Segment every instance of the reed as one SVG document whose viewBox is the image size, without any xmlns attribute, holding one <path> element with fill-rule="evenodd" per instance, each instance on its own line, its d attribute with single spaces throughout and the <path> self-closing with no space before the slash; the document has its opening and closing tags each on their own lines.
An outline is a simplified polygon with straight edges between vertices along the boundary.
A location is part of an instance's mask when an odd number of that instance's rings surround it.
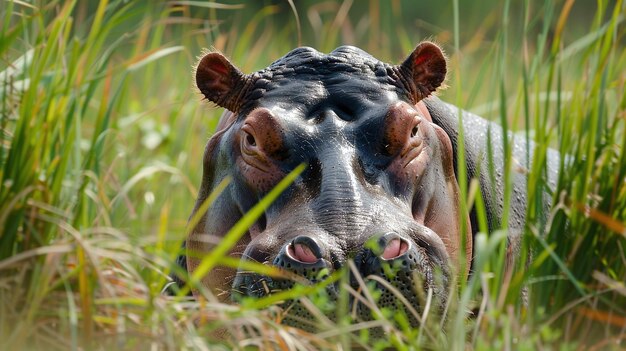
<svg viewBox="0 0 626 351">
<path fill-rule="evenodd" d="M 0 2 L 0 339 L 5 349 L 250 349 L 431 349 L 618 349 L 626 346 L 626 132 L 626 60 L 623 0 L 579 4 L 571 1 L 444 2 L 429 4 L 410 1 L 328 2 L 304 1 L 267 4 L 263 2 L 137 1 L 34 1 Z M 187 221 L 200 183 L 203 146 L 215 128 L 220 111 L 204 105 L 193 87 L 192 67 L 204 47 L 222 51 L 247 72 L 264 67 L 297 45 L 308 45 L 327 52 L 342 44 L 355 44 L 386 61 L 399 62 L 425 37 L 439 41 L 449 54 L 450 74 L 442 98 L 497 122 L 510 132 L 505 140 L 506 164 L 511 165 L 510 141 L 513 137 L 534 141 L 532 162 L 523 166 L 528 170 L 528 207 L 522 254 L 512 275 L 505 274 L 506 215 L 501 230 L 479 234 L 475 240 L 474 274 L 454 291 L 445 316 L 406 310 L 404 314 L 378 308 L 372 282 L 362 281 L 363 303 L 371 307 L 374 321 L 355 321 L 348 306 L 348 270 L 337 272 L 325 283 L 336 282 L 343 288 L 336 303 L 326 296 L 324 286 L 298 286 L 290 291 L 235 305 L 220 304 L 205 290 L 201 300 L 159 295 L 186 233 Z M 279 301 L 298 300 L 310 309 L 319 332 L 312 333 L 280 325 Z M 249 214 L 227 237 L 221 250 L 207 256 L 203 266 L 238 265 L 222 253 L 253 221 L 258 212 Z M 545 159 L 549 147 L 563 154 L 556 189 L 547 186 Z M 486 231 L 484 208 L 472 183 L 460 185 L 465 207 L 477 206 L 481 227 Z M 551 196 L 553 210 L 545 217 L 539 212 L 546 188 Z M 265 266 L 249 264 L 249 269 L 273 275 L 281 273 Z M 412 329 L 407 320 L 417 317 L 424 327 Z M 386 338 L 377 338 L 370 331 L 384 329 Z M 324 317 L 328 311 L 336 311 L 334 321 Z M 506 198 L 513 196 L 507 185 Z"/>
</svg>

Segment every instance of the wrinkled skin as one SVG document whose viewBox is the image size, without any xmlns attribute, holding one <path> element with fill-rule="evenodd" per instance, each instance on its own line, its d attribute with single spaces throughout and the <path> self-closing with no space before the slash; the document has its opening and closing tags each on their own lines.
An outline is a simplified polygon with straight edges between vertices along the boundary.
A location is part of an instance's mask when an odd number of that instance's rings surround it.
<svg viewBox="0 0 626 351">
<path fill-rule="evenodd" d="M 309 48 L 295 49 L 266 69 L 249 75 L 244 74 L 218 53 L 208 53 L 199 63 L 196 73 L 197 86 L 209 101 L 227 109 L 205 150 L 203 179 L 194 213 L 218 184 L 230 176 L 233 181 L 202 217 L 186 241 L 188 254 L 181 262 L 192 274 L 203 257 L 230 228 L 289 172 L 304 162 L 306 169 L 267 210 L 230 253 L 234 257 L 275 265 L 313 282 L 320 281 L 352 259 L 361 275 L 380 275 L 396 288 L 418 309 L 420 305 L 415 286 L 431 289 L 438 301 L 444 301 L 452 276 L 467 277 L 472 259 L 472 237 L 478 231 L 475 211 L 462 213 L 456 170 L 458 110 L 430 95 L 442 84 L 446 74 L 446 59 L 435 44 L 424 42 L 400 65 L 384 64 L 358 48 L 343 46 L 326 55 Z M 500 128 L 470 114 L 464 114 L 467 179 L 478 178 L 488 214 L 490 228 L 497 228 L 503 207 L 503 171 L 501 143 L 493 143 L 495 179 L 478 170 L 487 170 L 486 135 L 489 129 L 493 140 L 501 140 Z M 218 266 L 202 279 L 203 284 L 224 300 L 238 295 L 261 296 L 292 287 L 292 282 Z M 514 256 L 525 213 L 525 174 L 514 173 L 510 221 L 510 254 Z M 518 142 L 513 147 L 514 160 L 525 165 L 525 144 Z M 394 268 L 396 274 L 391 278 L 382 273 L 384 264 Z M 297 317 L 308 318 L 306 312 L 297 308 L 292 311 Z M 392 298 L 385 292 L 382 303 L 392 305 Z M 378 242 L 378 249 L 365 245 L 370 239 Z M 550 154 L 549 163 L 555 163 L 556 155 Z"/>
</svg>

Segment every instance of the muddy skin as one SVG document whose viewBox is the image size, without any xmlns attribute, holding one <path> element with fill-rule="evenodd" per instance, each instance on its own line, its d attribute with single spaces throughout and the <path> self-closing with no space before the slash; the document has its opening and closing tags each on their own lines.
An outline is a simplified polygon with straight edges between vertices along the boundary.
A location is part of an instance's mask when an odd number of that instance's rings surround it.
<svg viewBox="0 0 626 351">
<path fill-rule="evenodd" d="M 227 109 L 205 150 L 203 178 L 194 213 L 218 184 L 227 177 L 232 177 L 232 182 L 203 216 L 186 241 L 187 257 L 181 256 L 180 262 L 192 274 L 203 256 L 253 206 L 287 174 L 303 162 L 307 167 L 294 183 L 282 194 L 231 251 L 230 256 L 277 266 L 314 283 L 323 280 L 351 260 L 361 276 L 379 276 L 402 294 L 417 311 L 421 311 L 423 292 L 430 290 L 439 306 L 444 306 L 452 280 L 466 278 L 472 263 L 472 239 L 478 228 L 474 208 L 468 213 L 461 213 L 456 166 L 458 109 L 430 95 L 445 81 L 446 60 L 438 45 L 423 41 L 399 66 L 383 63 L 358 48 L 343 45 L 327 55 L 310 48 L 297 48 L 261 71 L 245 75 L 220 53 L 210 53 L 201 59 L 196 70 L 197 86 L 207 100 Z M 490 229 L 498 227 L 503 207 L 503 157 L 500 128 L 472 114 L 464 113 L 465 144 L 468 179 L 478 178 L 487 209 Z M 216 267 L 201 282 L 224 301 L 245 296 L 259 297 L 293 287 L 293 281 L 267 277 L 241 270 Z M 522 170 L 513 176 L 513 192 L 509 222 L 511 255 L 515 255 L 525 213 L 526 176 Z M 313 319 L 304 307 L 297 305 L 291 307 L 285 323 L 307 328 L 303 320 Z M 478 170 L 487 170 L 486 144 L 488 130 L 493 147 L 495 179 Z M 525 143 L 516 140 L 512 150 L 521 170 L 527 161 Z M 382 294 L 379 306 L 396 306 L 397 300 L 384 285 L 379 284 Z M 371 319 L 371 314 L 362 306 L 357 306 L 358 319 Z M 327 286 L 329 297 L 336 298 L 338 284 Z M 557 165 L 557 155 L 549 153 L 549 165 Z M 357 289 L 359 284 L 354 277 L 350 284 Z"/>
</svg>

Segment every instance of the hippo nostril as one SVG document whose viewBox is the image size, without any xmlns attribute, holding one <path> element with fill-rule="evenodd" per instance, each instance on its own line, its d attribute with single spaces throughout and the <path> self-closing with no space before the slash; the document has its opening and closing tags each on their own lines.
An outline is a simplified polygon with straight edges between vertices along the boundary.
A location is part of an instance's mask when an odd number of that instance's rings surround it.
<svg viewBox="0 0 626 351">
<path fill-rule="evenodd" d="M 406 253 L 409 249 L 409 243 L 405 240 L 401 238 L 395 233 L 388 233 L 383 235 L 379 241 L 380 248 L 384 247 L 381 257 L 386 260 L 394 259 Z"/>
<path fill-rule="evenodd" d="M 400 239 L 393 239 L 388 243 L 383 252 L 382 258 L 387 260 L 392 259 L 398 257 L 404 253 L 408 250 L 408 244 L 404 241 Z"/>
<path fill-rule="evenodd" d="M 321 250 L 319 246 L 315 240 L 309 237 L 305 236 L 297 236 L 291 243 L 287 248 L 287 252 L 289 256 L 294 259 L 301 262 L 306 263 L 314 263 L 321 258 Z"/>
<path fill-rule="evenodd" d="M 316 262 L 318 258 L 314 255 L 310 248 L 305 245 L 301 244 L 294 244 L 289 246 L 288 251 L 290 256 L 296 260 L 305 263 L 312 263 Z"/>
</svg>

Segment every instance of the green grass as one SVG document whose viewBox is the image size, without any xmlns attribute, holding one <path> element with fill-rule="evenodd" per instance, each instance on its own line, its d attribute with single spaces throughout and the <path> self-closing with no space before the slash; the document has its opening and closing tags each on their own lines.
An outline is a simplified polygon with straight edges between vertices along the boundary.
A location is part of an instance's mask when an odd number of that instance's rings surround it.
<svg viewBox="0 0 626 351">
<path fill-rule="evenodd" d="M 1 1 L 0 8 L 0 339 L 5 349 L 199 349 L 208 348 L 348 349 L 355 344 L 366 348 L 505 349 L 618 349 L 626 347 L 626 145 L 626 58 L 623 1 L 571 2 L 449 2 L 417 4 L 411 1 L 325 2 L 304 1 L 269 4 L 262 2 L 131 2 L 114 1 Z M 337 306 L 329 301 L 322 286 L 303 287 L 237 306 L 218 303 L 206 290 L 202 301 L 159 296 L 177 254 L 200 182 L 204 146 L 221 112 L 205 105 L 193 87 L 191 69 L 204 47 L 225 52 L 245 73 L 264 67 L 300 43 L 327 52 L 342 44 L 355 44 L 386 61 L 399 62 L 425 37 L 439 41 L 448 52 L 450 73 L 441 98 L 500 123 L 517 137 L 536 141 L 533 164 L 529 164 L 528 221 L 523 237 L 523 252 L 533 252 L 531 264 L 522 256 L 510 276 L 503 270 L 506 228 L 475 238 L 475 273 L 454 292 L 445 320 L 427 313 L 424 328 L 409 328 L 404 317 L 375 307 L 376 291 L 364 295 L 378 317 L 373 322 L 353 324 L 345 303 L 349 290 L 342 291 Z M 299 299 L 318 316 L 319 332 L 309 333 L 279 325 L 281 299 Z M 552 209 L 546 219 L 539 214 L 542 190 L 546 188 L 544 155 L 549 146 L 564 154 Z M 238 264 L 216 252 L 208 257 L 204 266 Z M 255 219 L 252 212 L 225 242 L 224 248 Z M 461 185 L 463 198 L 480 199 L 472 183 Z M 386 339 L 374 340 L 367 330 L 375 325 L 388 331 Z M 326 320 L 321 312 L 337 308 L 337 322 Z M 346 271 L 330 277 L 346 286 Z M 267 274 L 281 274 L 269 268 L 250 266 Z M 521 288 L 528 289 L 528 303 L 522 302 Z"/>
</svg>

